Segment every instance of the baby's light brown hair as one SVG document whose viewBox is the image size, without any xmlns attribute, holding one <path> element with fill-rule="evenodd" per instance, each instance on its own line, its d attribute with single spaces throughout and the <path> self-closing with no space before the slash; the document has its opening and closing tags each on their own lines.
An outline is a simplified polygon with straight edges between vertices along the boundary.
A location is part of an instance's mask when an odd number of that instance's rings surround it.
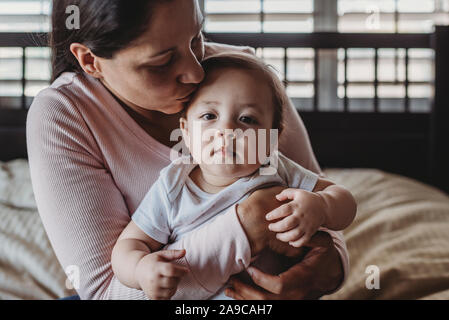
<svg viewBox="0 0 449 320">
<path fill-rule="evenodd" d="M 207 76 L 211 71 L 224 68 L 234 68 L 244 70 L 255 71 L 263 77 L 254 80 L 261 81 L 265 81 L 271 91 L 273 99 L 273 108 L 274 112 L 272 129 L 277 129 L 280 136 L 284 128 L 283 121 L 283 114 L 288 102 L 288 97 L 285 90 L 285 87 L 272 68 L 260 59 L 253 55 L 244 53 L 222 53 L 210 56 L 203 60 L 202 65 Z"/>
</svg>

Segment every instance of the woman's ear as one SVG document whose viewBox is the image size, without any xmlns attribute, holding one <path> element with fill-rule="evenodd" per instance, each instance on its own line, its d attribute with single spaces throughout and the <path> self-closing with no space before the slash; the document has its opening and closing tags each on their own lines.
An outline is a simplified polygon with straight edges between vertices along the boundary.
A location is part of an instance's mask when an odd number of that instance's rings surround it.
<svg viewBox="0 0 449 320">
<path fill-rule="evenodd" d="M 179 121 L 180 121 L 180 127 L 185 145 L 188 147 L 190 146 L 190 137 L 188 129 L 188 123 L 186 118 L 182 117 L 181 117 Z"/>
<path fill-rule="evenodd" d="M 78 43 L 72 43 L 70 46 L 70 50 L 77 60 L 82 69 L 88 74 L 96 78 L 102 78 L 101 69 L 98 59 L 98 57 L 93 54 L 89 48 L 82 44 Z"/>
</svg>

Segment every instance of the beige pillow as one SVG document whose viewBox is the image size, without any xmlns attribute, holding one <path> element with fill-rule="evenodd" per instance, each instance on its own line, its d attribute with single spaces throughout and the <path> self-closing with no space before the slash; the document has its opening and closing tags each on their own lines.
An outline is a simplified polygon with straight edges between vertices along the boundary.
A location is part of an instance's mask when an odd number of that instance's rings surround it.
<svg viewBox="0 0 449 320">
<path fill-rule="evenodd" d="M 325 299 L 449 299 L 449 197 L 441 191 L 419 182 L 407 178 L 377 170 L 362 169 L 340 170 L 326 170 L 330 179 L 347 187 L 354 195 L 358 203 L 358 214 L 352 225 L 344 232 L 349 253 L 351 269 L 347 281 L 341 290 Z M 372 265 L 377 266 L 380 272 L 380 289 L 367 289 L 365 282 L 372 273 L 366 274 L 367 267 Z M 373 278 L 368 282 L 374 284 Z"/>
</svg>

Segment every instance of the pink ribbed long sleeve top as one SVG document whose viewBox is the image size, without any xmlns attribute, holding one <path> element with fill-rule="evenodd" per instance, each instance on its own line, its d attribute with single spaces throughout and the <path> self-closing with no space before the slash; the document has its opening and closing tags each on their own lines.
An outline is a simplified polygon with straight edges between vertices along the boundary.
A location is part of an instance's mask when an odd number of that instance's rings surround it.
<svg viewBox="0 0 449 320">
<path fill-rule="evenodd" d="M 143 292 L 122 285 L 114 275 L 111 266 L 111 255 L 113 247 L 121 232 L 130 221 L 132 215 L 151 186 L 158 178 L 160 170 L 170 163 L 170 149 L 150 136 L 138 125 L 100 82 L 86 74 L 64 73 L 48 88 L 38 94 L 29 111 L 27 122 L 27 142 L 32 182 L 39 213 L 57 257 L 63 268 L 78 266 L 80 271 L 80 287 L 76 290 L 82 299 L 148 299 Z M 190 271 L 180 284 L 175 299 L 202 299 L 221 287 L 239 264 L 249 265 L 251 257 L 248 241 L 236 215 L 235 206 L 221 217 L 206 227 L 193 232 L 176 243 L 169 245 L 169 249 L 186 249 L 186 256 L 177 262 L 189 267 Z M 285 114 L 286 129 L 280 142 L 280 151 L 304 167 L 316 172 L 320 171 L 312 151 L 304 125 L 294 109 L 290 107 Z M 348 257 L 342 233 L 329 231 L 340 254 L 346 278 L 348 270 Z M 206 270 L 201 266 L 210 266 Z"/>
</svg>

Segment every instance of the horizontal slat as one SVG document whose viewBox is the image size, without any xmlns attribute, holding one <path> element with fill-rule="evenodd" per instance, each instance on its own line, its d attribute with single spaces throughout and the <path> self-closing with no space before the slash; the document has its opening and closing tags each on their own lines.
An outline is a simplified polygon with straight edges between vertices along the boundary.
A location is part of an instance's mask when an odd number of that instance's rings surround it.
<svg viewBox="0 0 449 320">
<path fill-rule="evenodd" d="M 207 19 L 211 21 L 260 21 L 261 15 L 260 13 L 216 13 L 214 14 L 207 14 Z M 312 17 L 314 15 L 311 13 L 289 13 L 264 13 L 263 15 L 265 21 L 300 20 L 307 19 Z"/>
<path fill-rule="evenodd" d="M 264 47 L 293 47 L 316 48 L 412 48 L 431 48 L 431 34 L 383 34 L 347 33 L 319 32 L 317 33 L 266 33 L 262 34 L 258 33 L 206 33 L 207 38 L 213 41 L 232 44 L 244 44 L 256 47 L 260 47 L 262 43 Z M 44 33 L 0 33 L 0 47 L 32 47 L 45 46 L 47 42 L 47 35 Z"/>
<path fill-rule="evenodd" d="M 47 46 L 48 42 L 48 37 L 47 33 L 0 33 L 0 47 L 43 47 Z"/>
<path fill-rule="evenodd" d="M 51 18 L 47 15 L 43 14 L 37 14 L 33 15 L 27 14 L 18 14 L 10 15 L 0 14 L 0 20 L 2 24 L 11 23 L 21 23 L 25 22 L 30 23 L 36 22 L 35 23 L 47 22 Z"/>
<path fill-rule="evenodd" d="M 206 37 L 212 41 L 223 43 L 238 45 L 243 44 L 255 47 L 259 47 L 262 43 L 264 47 L 295 47 L 318 48 L 328 49 L 345 48 L 431 48 L 431 34 L 379 34 L 349 33 L 318 32 L 316 33 L 306 33 L 302 34 L 294 33 L 290 34 L 278 33 L 266 33 L 262 34 L 258 33 L 222 33 L 206 34 Z"/>
</svg>

